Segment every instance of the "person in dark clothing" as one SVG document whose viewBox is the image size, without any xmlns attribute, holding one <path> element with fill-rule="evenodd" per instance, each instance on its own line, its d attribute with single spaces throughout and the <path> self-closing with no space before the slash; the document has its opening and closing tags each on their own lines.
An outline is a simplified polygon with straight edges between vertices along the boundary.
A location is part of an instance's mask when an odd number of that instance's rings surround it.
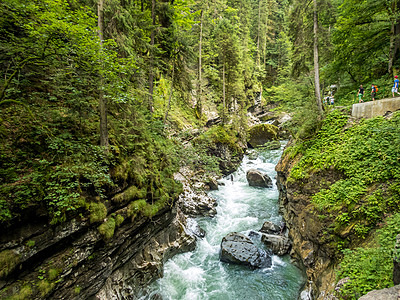
<svg viewBox="0 0 400 300">
<path fill-rule="evenodd" d="M 376 92 L 376 88 L 374 84 L 372 84 L 371 95 L 373 101 L 375 101 Z"/>
<path fill-rule="evenodd" d="M 363 98 L 364 90 L 363 85 L 360 85 L 358 92 L 358 94 L 357 94 L 359 99 L 359 103 L 362 103 L 363 101 L 362 96 Z"/>
</svg>

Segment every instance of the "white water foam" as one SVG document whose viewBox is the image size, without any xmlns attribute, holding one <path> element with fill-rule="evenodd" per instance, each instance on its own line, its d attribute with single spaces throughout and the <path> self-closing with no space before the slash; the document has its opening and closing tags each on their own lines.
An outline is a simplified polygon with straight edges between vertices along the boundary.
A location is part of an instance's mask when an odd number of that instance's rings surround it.
<svg viewBox="0 0 400 300">
<path fill-rule="evenodd" d="M 247 234 L 251 231 L 257 232 L 265 221 L 269 221 L 279 224 L 281 220 L 278 210 L 278 193 L 274 178 L 276 176 L 275 165 L 278 161 L 282 150 L 261 152 L 256 159 L 250 160 L 246 155 L 237 172 L 222 179 L 225 186 L 220 186 L 218 191 L 209 192 L 211 196 L 218 200 L 217 215 L 213 218 L 199 218 L 198 223 L 207 232 L 206 237 L 198 241 L 195 251 L 188 253 L 177 255 L 165 264 L 164 278 L 157 281 L 152 287 L 152 292 L 161 295 L 163 299 L 179 300 L 208 299 L 217 300 L 256 299 L 275 300 L 279 299 L 286 300 L 296 299 L 304 279 L 302 273 L 290 263 L 289 257 L 272 256 L 272 266 L 269 268 L 252 270 L 247 267 L 223 263 L 219 261 L 220 244 L 223 237 L 230 232 L 240 232 Z M 274 183 L 272 189 L 258 188 L 249 186 L 246 179 L 246 171 L 252 168 L 258 169 L 266 173 L 272 178 Z M 260 247 L 264 247 L 260 240 L 255 240 L 256 244 Z"/>
</svg>

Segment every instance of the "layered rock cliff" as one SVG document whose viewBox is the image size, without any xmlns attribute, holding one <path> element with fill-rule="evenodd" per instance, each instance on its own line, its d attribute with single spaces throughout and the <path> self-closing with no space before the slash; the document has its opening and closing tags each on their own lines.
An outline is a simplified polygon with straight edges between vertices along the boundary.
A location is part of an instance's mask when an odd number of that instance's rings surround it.
<svg viewBox="0 0 400 300">
<path fill-rule="evenodd" d="M 310 201 L 312 195 L 321 189 L 327 187 L 341 178 L 341 174 L 332 169 L 321 173 L 315 173 L 303 180 L 297 181 L 292 181 L 288 180 L 290 170 L 296 162 L 296 160 L 292 160 L 289 156 L 284 154 L 276 167 L 277 175 L 277 185 L 280 193 L 279 200 L 280 210 L 282 214 L 290 233 L 290 237 L 293 242 L 293 247 L 291 255 L 306 267 L 308 280 L 309 280 L 308 291 L 312 295 L 313 299 L 322 299 L 334 288 L 335 282 L 334 268 L 336 264 L 335 255 L 335 249 L 331 244 L 324 232 L 329 225 L 328 220 L 323 220 L 319 217 Z"/>
<path fill-rule="evenodd" d="M 134 222 L 128 221 L 121 223 L 111 240 L 105 241 L 99 232 L 96 225 L 92 225 L 86 220 L 73 219 L 61 226 L 52 227 L 39 220 L 24 224 L 5 235 L 2 235 L 2 248 L 8 247 L 9 256 L 15 258 L 11 272 L 0 281 L 1 298 L 13 295 L 25 299 L 134 299 L 153 278 L 161 276 L 163 262 L 178 252 L 187 251 L 195 247 L 195 238 L 188 233 L 185 227 L 185 218 L 176 207 L 163 209 L 151 219 L 144 217 L 137 218 Z"/>
</svg>

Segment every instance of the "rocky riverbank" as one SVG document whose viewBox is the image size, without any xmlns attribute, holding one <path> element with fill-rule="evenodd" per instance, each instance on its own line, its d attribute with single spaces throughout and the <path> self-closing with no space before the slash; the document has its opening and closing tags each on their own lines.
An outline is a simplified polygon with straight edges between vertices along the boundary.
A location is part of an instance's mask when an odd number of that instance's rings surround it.
<svg viewBox="0 0 400 300">
<path fill-rule="evenodd" d="M 4 267 L 0 273 L 0 298 L 17 297 L 24 299 L 124 299 L 143 294 L 143 290 L 149 283 L 163 274 L 163 263 L 171 257 L 178 253 L 192 250 L 195 246 L 197 238 L 206 234 L 189 219 L 195 216 L 214 216 L 216 212 L 216 201 L 206 195 L 205 190 L 217 188 L 216 178 L 204 178 L 204 172 L 193 171 L 188 168 L 182 168 L 175 176 L 175 180 L 180 181 L 183 186 L 183 191 L 177 199 L 151 216 L 144 214 L 133 204 L 128 200 L 141 193 L 134 186 L 128 187 L 113 196 L 107 205 L 93 205 L 90 216 L 76 215 L 70 220 L 58 226 L 50 225 L 46 216 L 42 217 L 34 210 L 31 217 L 9 228 L 0 238 L 0 260 Z M 246 144 L 243 140 L 239 146 L 222 141 L 212 141 L 209 153 L 219 157 L 221 172 L 225 175 L 235 170 L 241 162 Z"/>
<path fill-rule="evenodd" d="M 313 299 L 323 299 L 326 294 L 334 289 L 335 279 L 334 268 L 336 263 L 335 259 L 334 250 L 324 239 L 323 231 L 326 226 L 314 210 L 314 208 L 310 201 L 312 195 L 316 193 L 322 187 L 314 183 L 319 182 L 322 176 L 326 179 L 326 187 L 340 178 L 340 174 L 333 171 L 323 174 L 315 174 L 300 182 L 294 181 L 288 181 L 289 173 L 296 161 L 291 159 L 288 155 L 283 155 L 280 161 L 276 167 L 277 175 L 277 185 L 280 193 L 279 200 L 280 210 L 282 214 L 290 233 L 290 238 L 294 241 L 291 256 L 297 259 L 299 264 L 303 264 L 307 270 L 307 276 L 310 283 L 309 287 L 309 293 L 313 295 Z"/>
<path fill-rule="evenodd" d="M 129 186 L 121 195 L 116 194 L 111 201 L 112 205 L 108 208 L 99 205 L 98 209 L 102 216 L 102 225 L 88 217 L 80 216 L 57 226 L 50 225 L 45 217 L 36 216 L 9 228 L 6 233 L 1 235 L 0 244 L 0 260 L 4 266 L 0 275 L 0 298 L 14 297 L 22 299 L 126 299 L 142 294 L 145 287 L 155 279 L 162 276 L 164 262 L 176 254 L 194 249 L 197 238 L 205 234 L 189 217 L 200 216 L 215 216 L 216 201 L 204 192 L 215 179 L 209 178 L 210 184 L 206 184 L 203 177 L 196 176 L 196 172 L 187 168 L 182 168 L 175 176 L 175 180 L 182 182 L 183 191 L 177 200 L 160 210 L 152 217 L 134 212 L 135 208 L 126 199 L 130 191 Z M 224 153 L 232 157 L 224 147 Z"/>
</svg>

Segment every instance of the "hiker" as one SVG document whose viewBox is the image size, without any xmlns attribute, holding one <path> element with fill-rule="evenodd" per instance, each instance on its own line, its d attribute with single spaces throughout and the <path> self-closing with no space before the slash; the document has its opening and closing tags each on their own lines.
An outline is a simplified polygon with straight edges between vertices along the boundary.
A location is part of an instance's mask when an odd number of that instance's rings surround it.
<svg viewBox="0 0 400 300">
<path fill-rule="evenodd" d="M 357 96 L 358 96 L 359 100 L 359 103 L 362 103 L 363 101 L 362 96 L 363 98 L 364 90 L 364 89 L 362 85 L 360 85 Z"/>
<path fill-rule="evenodd" d="M 376 88 L 374 84 L 372 84 L 371 96 L 373 101 L 375 101 L 376 92 Z"/>
<path fill-rule="evenodd" d="M 334 96 L 331 96 L 330 99 L 330 105 L 334 105 Z"/>
<path fill-rule="evenodd" d="M 394 98 L 394 93 L 400 94 L 398 91 L 399 84 L 399 80 L 397 75 L 393 77 L 395 78 L 394 81 L 394 86 L 392 88 L 392 95 Z"/>
</svg>

